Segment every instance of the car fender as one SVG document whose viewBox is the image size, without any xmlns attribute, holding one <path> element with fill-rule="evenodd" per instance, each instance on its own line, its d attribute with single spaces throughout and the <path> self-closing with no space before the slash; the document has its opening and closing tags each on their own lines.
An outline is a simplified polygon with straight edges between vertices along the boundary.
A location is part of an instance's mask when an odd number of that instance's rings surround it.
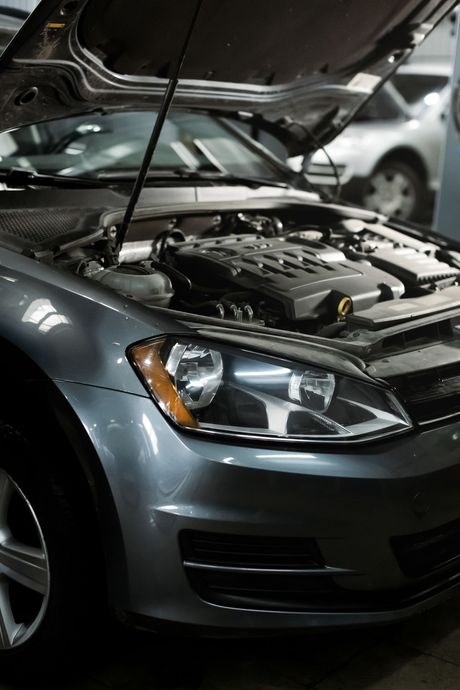
<svg viewBox="0 0 460 690">
<path fill-rule="evenodd" d="M 75 396 L 72 404 L 60 387 L 72 383 L 77 390 L 120 391 L 120 397 L 146 400 L 149 396 L 126 357 L 126 347 L 139 340 L 168 332 L 187 331 L 171 319 L 163 317 L 92 282 L 0 247 L 0 351 L 3 356 L 0 365 L 3 393 L 0 402 L 0 415 L 33 441 L 37 437 L 50 444 L 50 453 L 59 454 L 65 469 L 85 493 L 95 529 L 100 536 L 110 603 L 118 600 L 120 588 L 126 591 L 128 579 L 124 555 L 125 551 L 116 503 L 98 447 L 86 423 L 88 413 L 81 408 L 83 397 Z M 97 410 L 92 410 L 97 425 Z"/>
<path fill-rule="evenodd" d="M 46 377 L 56 380 L 65 380 L 113 389 L 145 396 L 146 392 L 126 357 L 126 349 L 134 342 L 166 333 L 187 332 L 187 328 L 170 318 L 120 296 L 96 283 L 5 249 L 0 249 L 0 338 L 16 347 L 33 361 Z"/>
</svg>

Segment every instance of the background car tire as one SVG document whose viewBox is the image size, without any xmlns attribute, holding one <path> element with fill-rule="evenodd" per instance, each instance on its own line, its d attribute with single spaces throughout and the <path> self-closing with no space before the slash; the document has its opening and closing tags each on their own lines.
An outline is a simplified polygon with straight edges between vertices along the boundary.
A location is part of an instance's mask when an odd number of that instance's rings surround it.
<svg viewBox="0 0 460 690">
<path fill-rule="evenodd" d="M 44 674 L 56 667 L 56 660 L 66 660 L 66 651 L 75 650 L 75 645 L 86 645 L 91 635 L 81 633 L 86 623 L 87 632 L 97 626 L 97 601 L 100 596 L 96 566 L 91 555 L 93 548 L 87 522 L 79 507 L 78 493 L 63 472 L 56 471 L 56 462 L 38 445 L 25 438 L 12 426 L 0 420 L 0 675 L 11 674 L 16 678 Z M 60 457 L 61 467 L 65 458 Z M 93 619 L 88 627 L 90 615 Z"/>
<path fill-rule="evenodd" d="M 422 221 L 427 211 L 427 193 L 426 186 L 419 172 L 412 166 L 400 160 L 389 158 L 380 163 L 366 182 L 363 189 L 361 202 L 364 207 L 391 217 L 403 220 Z"/>
</svg>

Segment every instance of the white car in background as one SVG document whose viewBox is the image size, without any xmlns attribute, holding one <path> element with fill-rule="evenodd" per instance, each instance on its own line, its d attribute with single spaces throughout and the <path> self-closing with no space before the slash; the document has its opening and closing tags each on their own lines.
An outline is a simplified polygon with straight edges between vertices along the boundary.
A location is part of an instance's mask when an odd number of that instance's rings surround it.
<svg viewBox="0 0 460 690">
<path fill-rule="evenodd" d="M 405 64 L 399 71 L 362 110 L 347 129 L 327 146 L 327 152 L 336 166 L 342 189 L 342 197 L 358 203 L 367 208 L 397 218 L 420 221 L 426 218 L 432 198 L 439 185 L 439 165 L 445 131 L 446 117 L 450 93 L 449 82 L 451 67 L 447 64 Z M 319 150 L 313 156 L 307 168 L 307 175 L 310 181 L 317 186 L 329 188 L 337 185 L 335 173 L 324 151 Z"/>
</svg>

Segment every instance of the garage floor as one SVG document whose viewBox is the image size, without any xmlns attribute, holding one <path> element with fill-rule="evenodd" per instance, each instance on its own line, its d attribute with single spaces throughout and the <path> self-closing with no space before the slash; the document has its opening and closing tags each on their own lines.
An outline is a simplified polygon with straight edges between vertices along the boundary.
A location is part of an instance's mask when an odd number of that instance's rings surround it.
<svg viewBox="0 0 460 690">
<path fill-rule="evenodd" d="M 305 690 L 313 688 L 320 690 L 460 690 L 460 593 L 454 598 L 433 610 L 398 626 L 362 631 L 259 640 L 168 640 L 147 634 L 125 631 L 115 633 L 110 650 L 96 650 L 97 662 L 88 662 L 82 667 L 80 657 L 74 665 L 80 669 L 71 677 L 42 685 L 45 690 Z M 37 690 L 40 686 L 36 681 L 22 688 Z M 0 690 L 13 690 L 12 686 L 0 685 Z"/>
</svg>

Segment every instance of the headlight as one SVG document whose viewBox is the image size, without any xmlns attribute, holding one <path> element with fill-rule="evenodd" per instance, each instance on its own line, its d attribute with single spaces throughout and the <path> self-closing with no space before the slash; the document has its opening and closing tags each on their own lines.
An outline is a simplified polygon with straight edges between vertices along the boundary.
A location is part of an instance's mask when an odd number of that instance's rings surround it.
<svg viewBox="0 0 460 690">
<path fill-rule="evenodd" d="M 182 339 L 165 338 L 132 347 L 130 357 L 149 391 L 166 415 L 179 426 L 208 433 L 269 437 L 273 438 L 326 441 L 361 440 L 403 431 L 411 427 L 410 419 L 391 392 L 383 388 L 307 365 L 293 363 L 224 346 Z"/>
</svg>

